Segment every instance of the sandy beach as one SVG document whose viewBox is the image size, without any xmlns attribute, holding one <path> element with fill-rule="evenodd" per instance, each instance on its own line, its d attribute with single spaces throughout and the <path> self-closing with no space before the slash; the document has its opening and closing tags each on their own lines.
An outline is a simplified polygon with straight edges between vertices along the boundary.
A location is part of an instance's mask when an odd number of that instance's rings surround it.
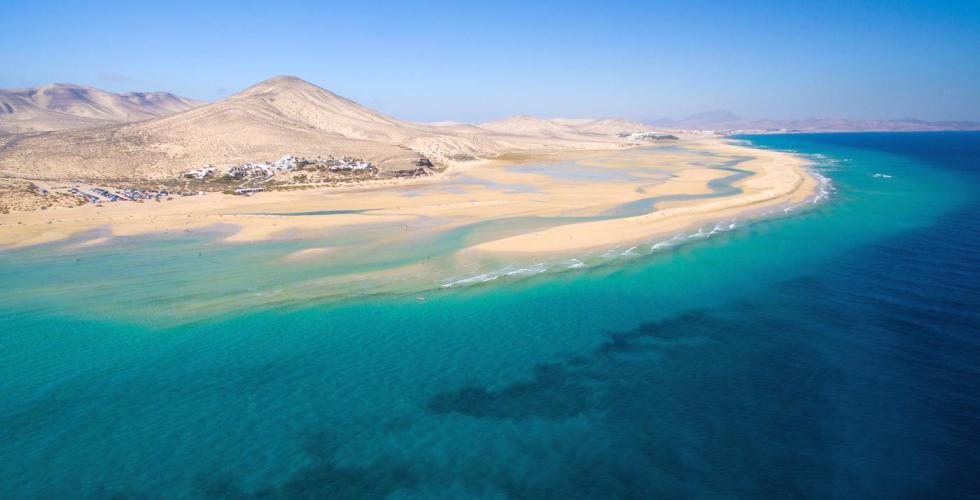
<svg viewBox="0 0 980 500">
<path fill-rule="evenodd" d="M 215 227 L 235 228 L 223 240 L 229 244 L 274 239 L 324 238 L 367 227 L 378 228 L 378 237 L 446 231 L 467 225 L 524 217 L 539 218 L 532 230 L 511 229 L 472 244 L 466 251 L 500 254 L 551 254 L 624 244 L 777 207 L 800 203 L 812 197 L 818 181 L 805 170 L 805 160 L 790 154 L 749 148 L 716 137 L 681 140 L 675 144 L 615 151 L 572 151 L 523 156 L 520 161 L 494 160 L 462 163 L 433 178 L 373 181 L 351 186 L 268 193 L 247 197 L 216 193 L 161 202 L 123 202 L 13 213 L 0 216 L 0 244 L 8 248 L 41 244 L 72 238 L 81 240 L 77 244 L 109 244 L 112 237 L 192 233 Z M 711 198 L 712 184 L 732 174 L 719 165 L 737 160 L 739 169 L 751 173 L 733 184 L 739 193 Z M 612 208 L 654 197 L 665 199 L 648 212 L 603 218 Z"/>
</svg>

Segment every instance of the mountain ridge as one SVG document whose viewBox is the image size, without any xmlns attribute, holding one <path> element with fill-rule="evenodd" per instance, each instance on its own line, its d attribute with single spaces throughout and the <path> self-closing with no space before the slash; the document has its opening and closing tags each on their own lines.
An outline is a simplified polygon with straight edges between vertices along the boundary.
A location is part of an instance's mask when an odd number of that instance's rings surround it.
<svg viewBox="0 0 980 500">
<path fill-rule="evenodd" d="M 649 121 L 650 125 L 666 128 L 679 129 L 692 129 L 718 131 L 775 131 L 798 132 L 846 132 L 869 131 L 937 131 L 980 130 L 980 122 L 964 121 L 930 121 L 911 118 L 897 119 L 855 119 L 833 118 L 775 119 L 745 119 L 725 110 L 717 110 L 693 114 L 681 119 L 662 118 Z"/>
<path fill-rule="evenodd" d="M 38 87 L 7 89 L 0 89 L 0 133 L 40 132 L 78 129 L 144 120 L 164 116 L 200 106 L 203 102 L 160 91 L 115 93 L 88 86 L 63 83 L 54 83 Z"/>
</svg>

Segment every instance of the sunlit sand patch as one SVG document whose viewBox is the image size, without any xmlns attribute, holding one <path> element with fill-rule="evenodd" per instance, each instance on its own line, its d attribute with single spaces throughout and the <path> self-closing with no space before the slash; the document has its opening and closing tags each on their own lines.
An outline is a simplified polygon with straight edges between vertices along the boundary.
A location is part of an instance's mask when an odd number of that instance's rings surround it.
<svg viewBox="0 0 980 500">
<path fill-rule="evenodd" d="M 439 288 L 439 283 L 434 278 L 443 274 L 447 265 L 451 266 L 452 256 L 435 262 L 425 261 L 371 271 L 367 271 L 344 274 L 329 274 L 309 279 L 292 285 L 281 291 L 282 299 L 294 301 L 308 301 L 325 300 L 338 297 L 379 293 L 399 293 L 411 291 L 434 290 Z"/>
<path fill-rule="evenodd" d="M 697 194 L 705 194 L 713 191 L 708 184 L 710 181 L 723 178 L 730 175 L 730 172 L 707 168 L 689 168 L 672 175 L 669 179 L 654 186 L 644 186 L 643 193 L 648 195 Z"/>
<path fill-rule="evenodd" d="M 346 214 L 327 217 L 314 215 L 304 216 L 247 216 L 237 215 L 229 218 L 230 223 L 238 225 L 240 230 L 222 240 L 229 243 L 257 241 L 282 238 L 301 239 L 320 236 L 324 233 L 338 228 L 372 224 L 377 224 L 412 221 L 416 218 L 410 214 L 390 215 L 375 215 Z"/>
<path fill-rule="evenodd" d="M 93 247 L 103 245 L 109 243 L 112 239 L 111 235 L 106 237 L 100 237 L 89 239 L 69 245 L 65 248 L 69 249 L 76 249 Z"/>
<path fill-rule="evenodd" d="M 282 260 L 286 262 L 296 262 L 307 261 L 326 256 L 334 253 L 336 249 L 332 247 L 319 247 L 315 248 L 310 248 L 292 252 L 283 257 Z"/>
</svg>

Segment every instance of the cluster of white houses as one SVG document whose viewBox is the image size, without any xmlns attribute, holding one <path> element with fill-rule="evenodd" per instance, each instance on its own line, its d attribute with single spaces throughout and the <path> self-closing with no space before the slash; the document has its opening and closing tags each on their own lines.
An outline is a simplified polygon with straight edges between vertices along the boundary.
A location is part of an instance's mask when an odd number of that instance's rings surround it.
<svg viewBox="0 0 980 500">
<path fill-rule="evenodd" d="M 377 170 L 371 162 L 367 162 L 360 159 L 346 156 L 339 160 L 329 159 L 325 163 L 330 171 L 336 171 L 373 172 Z"/>
<path fill-rule="evenodd" d="M 279 159 L 272 162 L 256 163 L 247 163 L 234 166 L 228 170 L 228 175 L 239 178 L 261 176 L 271 176 L 277 174 L 291 171 L 297 169 L 297 162 L 296 158 L 290 155 L 285 155 Z"/>
<path fill-rule="evenodd" d="M 245 163 L 233 166 L 227 169 L 226 174 L 231 177 L 243 179 L 257 177 L 270 177 L 277 174 L 293 171 L 309 165 L 321 167 L 334 172 L 377 172 L 376 167 L 371 163 L 358 158 L 346 156 L 339 159 L 330 158 L 325 160 L 301 160 L 291 155 L 285 155 L 279 159 L 272 162 L 252 163 Z M 208 164 L 198 168 L 184 172 L 183 177 L 193 179 L 202 180 L 217 175 L 218 169 L 212 165 Z"/>
<path fill-rule="evenodd" d="M 634 132 L 632 133 L 624 133 L 618 134 L 620 137 L 632 140 L 664 141 L 678 139 L 678 137 L 670 134 L 666 134 L 655 132 Z"/>
<path fill-rule="evenodd" d="M 291 155 L 284 155 L 279 159 L 271 162 L 238 164 L 224 171 L 227 176 L 242 180 L 233 193 L 240 195 L 249 195 L 266 190 L 260 186 L 276 175 L 311 167 L 318 170 L 349 174 L 375 174 L 379 171 L 372 163 L 359 158 L 347 156 L 337 159 L 331 156 L 326 159 L 318 158 L 314 160 L 298 159 Z M 178 191 L 129 188 L 82 187 L 78 185 L 68 187 L 58 188 L 31 187 L 38 195 L 45 196 L 55 193 L 71 194 L 89 203 L 99 204 L 106 202 L 155 200 L 160 201 L 177 196 L 187 196 L 204 195 L 205 191 Z M 206 164 L 201 167 L 186 171 L 181 175 L 186 179 L 205 180 L 219 175 L 219 169 L 211 164 Z M 417 168 L 410 170 L 401 170 L 394 173 L 399 176 L 416 176 L 432 174 L 432 164 L 427 158 L 423 157 L 414 163 Z"/>
</svg>

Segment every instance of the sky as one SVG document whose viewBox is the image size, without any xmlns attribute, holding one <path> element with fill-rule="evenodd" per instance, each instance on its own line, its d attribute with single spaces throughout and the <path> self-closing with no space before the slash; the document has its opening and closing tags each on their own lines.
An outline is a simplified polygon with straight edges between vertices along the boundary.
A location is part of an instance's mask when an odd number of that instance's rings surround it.
<svg viewBox="0 0 980 500">
<path fill-rule="evenodd" d="M 70 82 L 115 91 L 163 90 L 198 99 L 217 100 L 277 74 L 294 75 L 395 117 L 424 121 L 449 120 L 475 122 L 516 114 L 575 117 L 617 116 L 640 120 L 683 116 L 704 111 L 727 110 L 748 118 L 908 118 L 980 121 L 980 0 L 870 1 L 745 1 L 495 2 L 275 1 L 146 2 L 2 0 L 0 4 L 0 88 L 36 86 L 54 82 Z"/>
</svg>

